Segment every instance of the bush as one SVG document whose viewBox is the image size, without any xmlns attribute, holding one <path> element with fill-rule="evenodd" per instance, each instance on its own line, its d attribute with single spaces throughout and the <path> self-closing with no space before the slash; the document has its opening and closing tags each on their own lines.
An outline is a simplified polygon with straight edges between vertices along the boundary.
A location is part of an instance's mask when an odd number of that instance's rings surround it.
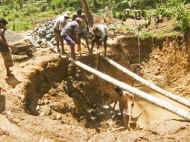
<svg viewBox="0 0 190 142">
<path fill-rule="evenodd" d="M 187 12 L 183 6 L 181 6 L 177 8 L 176 16 L 177 24 L 176 28 L 177 30 L 186 31 L 190 29 L 190 17 L 189 12 Z"/>
</svg>

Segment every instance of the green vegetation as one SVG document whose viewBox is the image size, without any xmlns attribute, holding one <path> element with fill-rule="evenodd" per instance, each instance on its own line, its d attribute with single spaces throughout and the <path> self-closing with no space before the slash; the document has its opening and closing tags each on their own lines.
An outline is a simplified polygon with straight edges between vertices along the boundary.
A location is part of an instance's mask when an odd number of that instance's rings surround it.
<svg viewBox="0 0 190 142">
<path fill-rule="evenodd" d="M 8 0 L 4 3 L 0 4 L 0 15 L 1 17 L 5 17 L 9 22 L 9 28 L 16 31 L 21 31 L 30 29 L 38 23 L 55 16 L 56 15 L 62 13 L 62 12 L 67 10 L 72 11 L 75 9 L 71 3 L 71 6 L 67 6 L 72 0 L 66 3 L 65 5 L 66 1 L 62 4 L 60 6 L 60 3 L 62 3 L 62 0 L 56 0 L 49 2 L 48 0 L 46 1 L 33 1 L 35 0 L 22 1 L 22 4 L 18 3 L 21 1 L 17 0 Z M 77 7 L 76 4 L 75 7 Z M 78 4 L 79 6 L 79 1 Z"/>
<path fill-rule="evenodd" d="M 36 4 L 29 3 L 31 4 L 27 4 L 23 5 L 23 8 L 21 8 L 15 4 L 5 4 L 1 6 L 0 7 L 0 16 L 5 17 L 9 22 L 9 28 L 13 29 L 11 30 L 19 31 L 24 30 L 31 29 L 34 24 L 38 22 L 38 20 L 41 20 L 45 18 L 53 16 L 57 12 L 55 12 L 51 10 L 47 10 L 49 9 L 44 10 L 43 5 L 44 7 L 43 3 Z"/>
<path fill-rule="evenodd" d="M 167 19 L 175 18 L 177 23 L 176 30 L 184 31 L 189 30 L 190 26 L 190 15 L 189 6 L 190 0 L 87 0 L 92 11 L 97 14 L 103 14 L 104 8 L 107 6 L 111 11 L 114 17 L 123 19 L 125 9 L 134 9 L 143 10 L 145 18 L 149 16 L 155 17 L 159 16 L 169 18 Z M 65 11 L 74 11 L 80 7 L 80 0 L 4 0 L 4 2 L 0 3 L 0 16 L 7 18 L 9 22 L 9 26 L 12 30 L 19 31 L 31 29 L 34 25 L 40 22 L 50 18 Z"/>
</svg>

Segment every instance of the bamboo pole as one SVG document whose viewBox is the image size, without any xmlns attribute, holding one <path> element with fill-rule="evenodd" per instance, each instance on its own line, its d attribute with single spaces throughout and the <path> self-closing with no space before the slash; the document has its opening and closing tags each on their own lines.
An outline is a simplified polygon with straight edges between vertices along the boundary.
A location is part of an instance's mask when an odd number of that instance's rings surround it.
<svg viewBox="0 0 190 142">
<path fill-rule="evenodd" d="M 130 76 L 136 80 L 158 92 L 167 97 L 170 98 L 175 101 L 188 107 L 190 107 L 190 101 L 187 99 L 183 97 L 173 94 L 172 93 L 165 90 L 161 88 L 153 83 L 149 81 L 144 79 L 131 71 L 119 64 L 107 57 L 103 58 L 112 65 L 123 72 Z"/>
<path fill-rule="evenodd" d="M 190 120 L 190 112 L 186 111 L 186 110 L 179 108 L 175 106 L 171 103 L 156 97 L 149 95 L 149 94 L 142 91 L 123 82 L 119 81 L 112 77 L 106 74 L 94 69 L 91 67 L 84 64 L 79 61 L 75 61 L 71 59 L 72 62 L 76 65 L 93 74 L 94 74 L 100 78 L 110 83 L 120 87 L 121 88 L 126 90 L 134 94 L 134 95 L 154 104 L 171 112 L 176 114 L 181 117 L 186 118 L 184 119 Z"/>
</svg>

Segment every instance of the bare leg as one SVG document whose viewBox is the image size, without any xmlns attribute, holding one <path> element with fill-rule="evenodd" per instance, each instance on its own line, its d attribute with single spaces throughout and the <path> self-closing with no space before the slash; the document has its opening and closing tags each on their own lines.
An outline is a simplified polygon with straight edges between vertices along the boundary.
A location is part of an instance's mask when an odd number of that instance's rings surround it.
<svg viewBox="0 0 190 142">
<path fill-rule="evenodd" d="M 132 96 L 132 100 L 131 109 L 130 115 L 132 116 L 133 114 L 134 102 L 134 96 Z"/>
<path fill-rule="evenodd" d="M 104 56 L 106 56 L 107 50 L 107 37 L 104 41 Z"/>
<path fill-rule="evenodd" d="M 130 115 L 124 112 L 123 113 L 123 122 L 125 127 L 129 129 L 130 129 L 130 125 L 129 127 L 130 123 Z"/>
<path fill-rule="evenodd" d="M 91 51 L 89 45 L 88 39 L 87 38 L 85 39 L 87 48 L 88 48 L 89 54 L 91 54 Z"/>
<path fill-rule="evenodd" d="M 90 54 L 93 54 L 93 50 L 95 42 L 93 39 L 91 47 Z"/>
<path fill-rule="evenodd" d="M 99 55 L 99 50 L 100 42 L 98 40 L 97 45 L 97 51 Z"/>
<path fill-rule="evenodd" d="M 113 110 L 115 110 L 116 105 L 117 103 L 117 101 L 114 102 Z"/>
<path fill-rule="evenodd" d="M 119 101 L 119 108 L 121 115 L 122 119 L 123 117 L 123 105 L 120 99 Z"/>
<path fill-rule="evenodd" d="M 59 44 L 59 36 L 60 36 L 58 32 L 56 30 L 55 32 L 55 36 L 57 48 L 57 52 L 60 53 Z"/>
<path fill-rule="evenodd" d="M 59 35 L 59 39 L 61 44 L 61 54 L 63 55 L 65 53 L 64 46 L 64 39 L 60 36 L 62 35 Z"/>
<path fill-rule="evenodd" d="M 75 61 L 75 45 L 72 45 L 70 46 L 71 50 L 71 56 Z"/>
<path fill-rule="evenodd" d="M 3 58 L 6 69 L 7 73 L 7 77 L 8 76 L 12 75 L 10 68 L 11 67 L 13 66 L 13 62 L 12 57 L 10 52 L 2 52 L 1 54 Z"/>
</svg>

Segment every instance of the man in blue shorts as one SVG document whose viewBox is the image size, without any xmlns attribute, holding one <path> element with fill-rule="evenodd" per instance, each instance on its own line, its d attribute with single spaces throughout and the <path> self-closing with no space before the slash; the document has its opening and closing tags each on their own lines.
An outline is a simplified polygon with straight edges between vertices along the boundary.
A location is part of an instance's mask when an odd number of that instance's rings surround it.
<svg viewBox="0 0 190 142">
<path fill-rule="evenodd" d="M 61 32 L 61 36 L 66 42 L 70 47 L 71 51 L 71 56 L 74 60 L 75 58 L 75 45 L 77 44 L 78 53 L 79 52 L 81 51 L 80 40 L 80 31 L 82 20 L 81 18 L 77 18 L 72 21 L 67 23 L 65 27 L 63 28 Z"/>
</svg>

